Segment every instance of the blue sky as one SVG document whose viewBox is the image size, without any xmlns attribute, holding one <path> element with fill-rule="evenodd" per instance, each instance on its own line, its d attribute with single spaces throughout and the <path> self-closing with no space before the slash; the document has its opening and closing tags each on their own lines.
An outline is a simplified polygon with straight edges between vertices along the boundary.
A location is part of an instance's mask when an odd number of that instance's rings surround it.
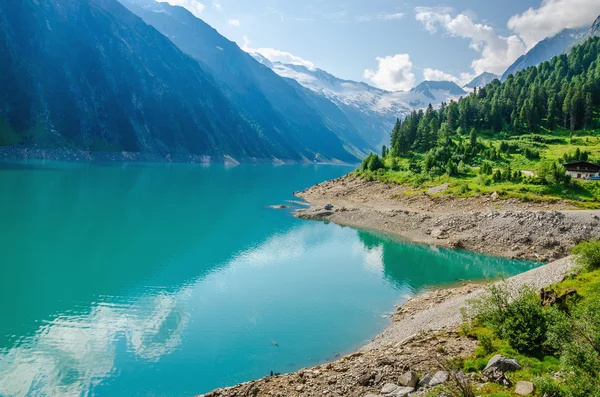
<svg viewBox="0 0 600 397">
<path fill-rule="evenodd" d="M 272 60 L 303 64 L 323 69 L 341 78 L 362 81 L 389 90 L 407 90 L 424 79 L 440 80 L 449 78 L 461 84 L 484 71 L 500 74 L 517 58 L 543 38 L 557 33 L 567 27 L 575 28 L 590 25 L 600 13 L 600 0 L 448 0 L 445 4 L 432 0 L 169 0 L 160 0 L 186 7 L 227 37 L 249 51 L 258 51 Z"/>
</svg>

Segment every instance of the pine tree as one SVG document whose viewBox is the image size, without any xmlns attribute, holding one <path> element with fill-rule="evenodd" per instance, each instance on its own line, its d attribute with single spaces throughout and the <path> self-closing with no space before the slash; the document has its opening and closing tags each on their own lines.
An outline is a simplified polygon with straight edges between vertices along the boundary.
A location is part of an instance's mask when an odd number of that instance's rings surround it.
<svg viewBox="0 0 600 397">
<path fill-rule="evenodd" d="M 584 129 L 588 129 L 592 120 L 593 116 L 593 104 L 592 97 L 591 93 L 587 93 L 586 96 L 585 100 L 584 121 Z"/>
<path fill-rule="evenodd" d="M 547 117 L 547 127 L 549 130 L 553 130 L 556 126 L 558 118 L 558 106 L 556 96 L 555 94 L 550 100 L 548 104 Z"/>
</svg>

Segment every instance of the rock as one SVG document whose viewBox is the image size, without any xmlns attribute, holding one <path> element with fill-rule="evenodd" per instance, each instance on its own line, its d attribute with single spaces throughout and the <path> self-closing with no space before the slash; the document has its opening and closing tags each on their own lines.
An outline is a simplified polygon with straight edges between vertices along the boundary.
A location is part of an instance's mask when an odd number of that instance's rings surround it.
<svg viewBox="0 0 600 397">
<path fill-rule="evenodd" d="M 302 392 L 304 388 L 304 385 L 300 384 L 302 385 L 298 385 L 295 390 L 298 392 Z"/>
<path fill-rule="evenodd" d="M 381 393 L 385 395 L 386 395 L 390 394 L 394 392 L 401 387 L 398 387 L 400 386 L 390 383 L 386 383 L 381 390 Z"/>
<path fill-rule="evenodd" d="M 496 383 L 502 385 L 509 388 L 512 384 L 502 371 L 495 367 L 491 367 L 483 372 L 483 378 L 488 381 Z"/>
<path fill-rule="evenodd" d="M 433 229 L 431 232 L 431 237 L 438 238 L 436 239 L 441 239 L 444 237 L 445 233 L 446 232 L 442 229 L 438 228 L 437 229 Z"/>
<path fill-rule="evenodd" d="M 397 389 L 392 393 L 387 396 L 394 397 L 405 397 L 409 395 L 410 393 L 414 392 L 415 389 L 411 387 L 400 387 Z"/>
<path fill-rule="evenodd" d="M 383 378 L 383 374 L 380 372 L 378 372 L 374 379 L 374 383 L 377 384 L 381 382 Z"/>
<path fill-rule="evenodd" d="M 269 207 L 272 209 L 279 210 L 290 208 L 289 206 L 283 205 L 273 205 Z"/>
<path fill-rule="evenodd" d="M 516 394 L 524 396 L 531 395 L 534 393 L 535 389 L 533 383 L 524 381 L 521 381 L 516 384 L 515 391 Z"/>
<path fill-rule="evenodd" d="M 419 379 L 418 375 L 413 371 L 410 371 L 405 373 L 399 378 L 398 383 L 403 386 L 415 388 L 418 385 Z"/>
<path fill-rule="evenodd" d="M 438 385 L 442 384 L 448 381 L 449 377 L 449 373 L 445 371 L 438 371 L 432 378 L 429 382 L 428 385 L 430 387 L 434 387 Z"/>
<path fill-rule="evenodd" d="M 376 372 L 369 372 L 359 377 L 358 382 L 361 386 L 366 386 L 370 385 L 373 381 L 377 374 Z"/>
<path fill-rule="evenodd" d="M 493 192 L 491 196 L 492 201 L 497 201 L 499 198 L 499 194 L 497 192 Z"/>
<path fill-rule="evenodd" d="M 429 383 L 433 377 L 429 374 L 427 374 L 419 381 L 418 386 L 421 387 L 425 387 L 429 386 Z"/>
<path fill-rule="evenodd" d="M 494 368 L 498 369 L 502 372 L 512 372 L 522 369 L 521 365 L 516 360 L 507 358 L 499 354 L 493 357 L 489 360 L 487 365 L 484 370 L 484 374 L 488 370 Z"/>
<path fill-rule="evenodd" d="M 369 393 L 364 396 L 365 397 L 380 397 L 380 396 L 375 394 Z"/>
</svg>

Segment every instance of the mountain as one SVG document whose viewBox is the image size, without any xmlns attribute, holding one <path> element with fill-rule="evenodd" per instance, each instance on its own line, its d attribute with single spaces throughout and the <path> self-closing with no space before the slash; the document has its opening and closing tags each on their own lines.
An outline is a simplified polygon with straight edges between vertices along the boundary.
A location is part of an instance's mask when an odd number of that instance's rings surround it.
<svg viewBox="0 0 600 397">
<path fill-rule="evenodd" d="M 340 109 L 326 104 L 314 105 L 318 98 L 310 98 L 311 94 L 283 79 L 271 70 L 266 68 L 232 42 L 221 35 L 213 28 L 184 8 L 150 0 L 122 0 L 123 4 L 169 39 L 184 52 L 200 63 L 204 69 L 214 77 L 215 82 L 240 114 L 263 135 L 267 137 L 281 137 L 290 142 L 289 148 L 304 148 L 306 152 L 313 152 L 322 157 L 353 161 L 374 149 L 361 135 Z"/>
<path fill-rule="evenodd" d="M 590 28 L 586 31 L 584 35 L 577 40 L 574 44 L 574 45 L 578 45 L 582 44 L 587 40 L 592 37 L 600 36 L 600 16 L 598 16 L 598 17 L 594 22 Z"/>
<path fill-rule="evenodd" d="M 441 92 L 446 92 L 452 96 L 459 96 L 467 94 L 463 89 L 459 87 L 456 83 L 448 81 L 424 81 L 412 89 L 411 88 L 411 92 L 415 92 L 424 94 L 427 97 L 434 101 L 439 97 L 434 94 L 438 94 Z"/>
<path fill-rule="evenodd" d="M 322 160 L 357 161 L 351 145 L 339 138 L 313 110 L 298 116 L 293 101 L 283 102 L 290 117 L 304 117 L 304 124 L 296 125 L 296 130 L 276 128 L 287 125 L 285 117 L 279 114 L 274 128 L 266 128 L 255 119 L 243 113 L 222 89 L 208 68 L 184 53 L 167 38 L 115 0 L 25 0 L 17 2 L 0 2 L 0 115 L 0 144 L 14 144 L 47 148 L 65 147 L 96 151 L 120 151 L 155 153 L 167 157 L 171 154 L 192 154 L 251 161 L 255 159 L 309 161 Z M 264 117 L 272 117 L 275 113 L 265 113 Z"/>
<path fill-rule="evenodd" d="M 502 77 L 491 73 L 485 72 L 480 75 L 476 77 L 470 82 L 463 87 L 471 89 L 484 87 L 496 79 L 500 79 Z"/>
<path fill-rule="evenodd" d="M 389 92 L 368 85 L 364 83 L 341 79 L 321 69 L 310 69 L 303 65 L 284 64 L 280 62 L 272 62 L 256 52 L 253 57 L 282 77 L 294 80 L 302 86 L 321 97 L 333 102 L 346 116 L 373 148 L 379 150 L 382 144 L 388 144 L 391 130 L 396 119 L 405 115 L 411 110 L 405 103 L 392 97 Z"/>
<path fill-rule="evenodd" d="M 518 73 L 517 72 L 550 60 L 555 56 L 560 54 L 571 48 L 578 40 L 582 39 L 588 30 L 588 28 L 580 29 L 565 29 L 559 33 L 552 37 L 547 38 L 541 41 L 525 54 L 518 58 L 503 74 L 501 80 L 505 81 L 509 75 Z"/>
<path fill-rule="evenodd" d="M 375 146 L 380 147 L 382 143 L 389 143 L 390 132 L 396 118 L 406 116 L 415 109 L 424 108 L 430 104 L 435 106 L 453 99 L 457 99 L 467 93 L 455 84 L 450 82 L 424 82 L 409 92 L 391 92 L 373 87 L 365 83 L 341 79 L 321 69 L 311 69 L 305 66 L 270 61 L 260 54 L 251 54 L 261 63 L 283 77 L 295 80 L 304 87 L 336 104 L 345 114 L 352 123 L 363 133 L 363 137 Z"/>
</svg>

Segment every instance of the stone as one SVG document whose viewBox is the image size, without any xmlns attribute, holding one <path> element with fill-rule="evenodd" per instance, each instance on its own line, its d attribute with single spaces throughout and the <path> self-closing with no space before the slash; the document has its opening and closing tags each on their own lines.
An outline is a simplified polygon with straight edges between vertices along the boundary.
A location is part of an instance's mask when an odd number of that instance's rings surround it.
<svg viewBox="0 0 600 397">
<path fill-rule="evenodd" d="M 376 372 L 370 372 L 363 375 L 358 379 L 358 383 L 362 386 L 367 386 L 371 384 L 376 376 Z"/>
<path fill-rule="evenodd" d="M 304 388 L 304 385 L 299 385 L 296 387 L 296 391 L 298 392 L 302 392 Z"/>
<path fill-rule="evenodd" d="M 445 235 L 445 231 L 443 230 L 444 229 L 438 228 L 431 231 L 431 237 L 437 238 L 438 239 L 442 239 Z"/>
<path fill-rule="evenodd" d="M 409 395 L 410 393 L 414 392 L 415 389 L 411 387 L 400 387 L 397 389 L 392 393 L 387 396 L 392 397 L 405 397 Z"/>
<path fill-rule="evenodd" d="M 428 385 L 430 387 L 434 387 L 438 385 L 442 384 L 448 381 L 449 377 L 449 373 L 445 371 L 438 371 L 432 378 L 429 382 Z"/>
<path fill-rule="evenodd" d="M 380 372 L 378 372 L 374 379 L 374 383 L 377 384 L 378 384 L 382 381 L 383 377 L 383 374 Z"/>
<path fill-rule="evenodd" d="M 379 397 L 381 396 L 371 393 L 369 393 L 364 396 L 365 397 Z"/>
<path fill-rule="evenodd" d="M 521 365 L 516 360 L 507 358 L 499 354 L 491 358 L 488 362 L 487 366 L 485 367 L 484 372 L 492 368 L 496 368 L 502 372 L 512 372 L 522 369 Z"/>
<path fill-rule="evenodd" d="M 501 370 L 495 367 L 491 367 L 483 372 L 483 378 L 488 381 L 496 383 L 509 388 L 512 384 L 511 382 L 505 375 Z"/>
<path fill-rule="evenodd" d="M 400 386 L 390 383 L 386 383 L 381 390 L 381 393 L 384 395 L 388 395 L 394 392 L 401 387 L 398 387 Z"/>
<path fill-rule="evenodd" d="M 409 371 L 405 373 L 399 378 L 398 383 L 403 386 L 415 388 L 418 385 L 419 379 L 418 375 L 413 371 Z"/>
<path fill-rule="evenodd" d="M 532 382 L 521 381 L 516 384 L 515 391 L 516 394 L 524 396 L 531 395 L 535 392 L 535 388 Z"/>
<path fill-rule="evenodd" d="M 419 382 L 418 386 L 421 387 L 428 387 L 431 380 L 433 378 L 431 374 L 426 374 Z"/>
<path fill-rule="evenodd" d="M 491 196 L 492 201 L 497 201 L 499 198 L 499 194 L 497 192 L 493 192 Z"/>
</svg>

